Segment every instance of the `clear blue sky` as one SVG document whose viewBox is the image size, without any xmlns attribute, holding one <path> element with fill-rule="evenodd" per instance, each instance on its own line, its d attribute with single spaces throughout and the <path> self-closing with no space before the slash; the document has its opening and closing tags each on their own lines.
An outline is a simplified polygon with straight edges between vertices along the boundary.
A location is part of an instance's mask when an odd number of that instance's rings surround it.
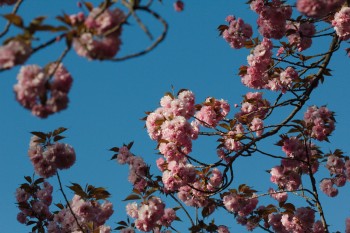
<svg viewBox="0 0 350 233">
<path fill-rule="evenodd" d="M 165 92 L 171 91 L 171 85 L 177 90 L 184 88 L 192 90 L 196 95 L 197 101 L 201 102 L 208 96 L 226 99 L 232 104 L 239 103 L 248 89 L 244 88 L 237 74 L 240 65 L 245 65 L 249 50 L 233 50 L 218 35 L 217 26 L 224 23 L 225 16 L 232 14 L 242 18 L 254 25 L 257 15 L 249 10 L 245 0 L 185 1 L 185 12 L 175 13 L 172 7 L 173 1 L 165 0 L 163 5 L 155 3 L 156 9 L 171 24 L 167 38 L 156 50 L 145 56 L 119 63 L 88 61 L 71 52 L 63 62 L 74 77 L 73 87 L 70 93 L 70 104 L 67 110 L 43 120 L 34 117 L 15 101 L 13 90 L 19 67 L 1 73 L 0 84 L 0 145 L 3 160 L 0 164 L 0 208 L 0 232 L 29 232 L 30 228 L 20 224 L 15 220 L 18 210 L 15 205 L 14 193 L 19 184 L 24 182 L 23 176 L 33 174 L 33 168 L 27 156 L 27 152 L 31 131 L 50 131 L 62 125 L 70 129 L 64 134 L 68 137 L 64 142 L 71 144 L 77 152 L 77 162 L 70 170 L 61 172 L 61 178 L 66 185 L 72 182 L 106 187 L 112 194 L 111 200 L 115 205 L 115 213 L 109 222 L 112 227 L 116 226 L 115 222 L 125 219 L 124 203 L 120 202 L 129 194 L 131 188 L 127 180 L 128 169 L 108 159 L 113 155 L 107 149 L 135 140 L 133 153 L 144 157 L 155 172 L 156 144 L 149 139 L 143 123 L 140 119 L 144 117 L 144 112 L 153 110 L 158 106 L 159 100 Z M 349 153 L 349 89 L 350 83 L 348 69 L 349 60 L 342 48 L 332 61 L 333 77 L 326 78 L 325 85 L 316 90 L 309 104 L 326 105 L 336 113 L 337 124 L 330 143 L 319 144 L 327 151 L 340 148 Z M 278 161 L 269 161 L 256 154 L 251 158 L 238 160 L 234 166 L 235 180 L 233 187 L 245 182 L 263 193 L 273 184 L 269 184 L 269 175 L 265 171 L 278 164 Z M 348 195 L 350 190 L 349 185 L 341 189 L 338 197 L 331 199 L 321 194 L 321 200 L 325 207 L 327 217 L 333 231 L 344 231 L 345 217 L 350 217 L 350 205 Z M 75 1 L 25 1 L 20 12 L 26 19 L 41 14 L 52 18 L 63 10 L 68 13 L 78 12 Z M 133 24 L 124 28 L 121 54 L 126 54 L 148 44 L 147 39 L 137 25 Z M 26 63 L 43 65 L 56 59 L 65 44 L 61 43 L 52 49 L 38 52 Z M 205 140 L 205 146 L 199 141 L 194 144 L 194 156 L 216 159 L 215 144 Z M 233 232 L 245 232 L 244 228 L 237 227 L 232 216 L 219 216 L 216 223 L 228 225 Z M 264 147 L 278 152 L 280 150 L 272 145 L 278 138 L 265 142 Z M 63 200 L 57 188 L 54 192 L 56 201 Z M 316 44 L 316 50 L 323 49 L 327 44 Z M 5 7 L 0 9 L 1 15 L 11 9 Z M 156 23 L 146 16 L 145 20 L 152 25 Z M 50 182 L 57 184 L 55 178 L 50 178 Z M 318 178 L 324 177 L 329 174 L 321 173 Z M 156 35 L 158 26 L 152 26 Z M 67 189 L 68 196 L 72 198 L 72 193 Z M 256 29 L 253 25 L 254 35 L 258 35 Z M 182 232 L 186 232 L 185 228 L 179 227 Z"/>
</svg>

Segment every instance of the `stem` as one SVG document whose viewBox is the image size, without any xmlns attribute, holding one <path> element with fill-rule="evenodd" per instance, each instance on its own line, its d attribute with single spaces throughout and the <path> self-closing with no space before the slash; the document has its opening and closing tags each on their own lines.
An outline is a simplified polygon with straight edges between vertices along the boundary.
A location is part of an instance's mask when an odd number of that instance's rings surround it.
<svg viewBox="0 0 350 233">
<path fill-rule="evenodd" d="M 188 212 L 184 207 L 180 201 L 178 200 L 177 199 L 173 194 L 169 194 L 172 199 L 176 201 L 181 207 L 182 208 L 189 219 L 193 227 L 195 225 L 193 221 L 193 220 Z"/>
<path fill-rule="evenodd" d="M 308 169 L 310 180 L 312 185 L 313 195 L 315 199 L 317 209 L 318 209 L 322 223 L 324 228 L 327 233 L 329 232 L 328 227 L 326 220 L 321 203 L 320 202 L 316 185 L 316 181 L 312 171 L 312 165 L 310 161 L 310 155 L 308 149 L 308 145 L 312 144 L 310 143 L 312 142 L 307 143 L 305 139 L 304 142 L 305 151 L 307 155 L 308 165 Z"/>
<path fill-rule="evenodd" d="M 60 56 L 54 63 L 56 65 L 52 72 L 49 74 L 49 78 L 50 80 L 53 75 L 54 75 L 61 63 L 64 58 L 68 53 L 70 49 L 70 47 L 66 47 L 65 49 Z"/>
<path fill-rule="evenodd" d="M 68 207 L 76 222 L 82 232 L 85 233 L 84 229 L 83 228 L 79 222 L 75 214 L 72 209 L 68 200 L 63 190 L 62 184 L 60 178 L 58 171 L 57 170 L 56 175 L 58 179 L 60 189 L 59 189 L 61 192 L 65 200 Z"/>
<path fill-rule="evenodd" d="M 9 21 L 7 21 L 7 25 L 6 23 L 4 30 L 0 33 L 0 38 L 2 37 L 8 32 L 11 25 L 11 22 Z M 24 0 L 18 0 L 16 4 L 13 9 L 12 14 L 16 14 L 19 8 L 23 1 Z"/>
<path fill-rule="evenodd" d="M 63 33 L 65 34 L 62 34 L 57 37 L 57 36 L 40 45 L 34 48 L 33 49 L 32 54 L 54 43 L 57 41 L 57 38 L 61 38 L 65 36 L 67 34 Z"/>
<path fill-rule="evenodd" d="M 139 52 L 121 57 L 119 58 L 113 58 L 109 60 L 111 61 L 123 61 L 132 58 L 141 56 L 146 54 L 153 50 L 156 47 L 164 40 L 167 34 L 168 29 L 168 25 L 167 23 L 160 15 L 146 7 L 140 6 L 134 9 L 144 11 L 150 14 L 160 22 L 163 26 L 163 31 L 161 35 L 156 39 L 154 43 L 145 49 Z"/>
</svg>

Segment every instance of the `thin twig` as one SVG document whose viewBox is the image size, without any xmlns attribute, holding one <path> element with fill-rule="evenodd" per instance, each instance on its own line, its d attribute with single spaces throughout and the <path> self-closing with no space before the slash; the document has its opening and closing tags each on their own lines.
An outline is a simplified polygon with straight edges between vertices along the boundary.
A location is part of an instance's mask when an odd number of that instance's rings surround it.
<svg viewBox="0 0 350 233">
<path fill-rule="evenodd" d="M 5 26 L 4 30 L 0 33 L 0 38 L 2 37 L 8 32 L 11 25 L 11 22 L 8 20 L 6 25 Z M 13 9 L 12 14 L 16 14 L 19 9 L 20 5 L 22 4 L 23 0 L 18 0 L 16 3 L 16 4 Z"/>
<path fill-rule="evenodd" d="M 62 185 L 58 171 L 57 170 L 56 175 L 58 179 L 60 189 L 59 189 L 61 192 L 64 198 L 69 209 L 75 220 L 75 221 L 79 227 L 82 232 L 85 233 L 84 229 L 83 228 L 79 222 L 75 214 L 72 209 L 68 200 L 65 193 L 64 193 Z"/>
<path fill-rule="evenodd" d="M 163 26 L 163 31 L 159 37 L 154 41 L 154 43 L 145 49 L 139 52 L 132 54 L 127 55 L 122 57 L 109 59 L 111 61 L 123 61 L 131 58 L 138 57 L 144 55 L 148 53 L 158 46 L 165 38 L 167 34 L 168 29 L 168 25 L 167 23 L 160 15 L 146 7 L 140 6 L 136 8 L 135 9 L 135 10 L 139 10 L 147 12 L 157 19 Z"/>
<path fill-rule="evenodd" d="M 189 213 L 188 212 L 179 200 L 176 199 L 174 195 L 170 193 L 171 194 L 169 194 L 171 198 L 172 196 L 172 199 L 176 201 L 181 207 L 182 208 L 189 219 L 193 227 L 195 225 Z"/>
</svg>

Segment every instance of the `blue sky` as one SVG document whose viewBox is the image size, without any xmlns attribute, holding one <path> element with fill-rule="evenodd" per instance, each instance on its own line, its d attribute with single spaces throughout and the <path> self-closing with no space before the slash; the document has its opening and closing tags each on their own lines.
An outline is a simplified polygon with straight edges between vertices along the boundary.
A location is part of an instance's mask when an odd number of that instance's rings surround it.
<svg viewBox="0 0 350 233">
<path fill-rule="evenodd" d="M 196 95 L 197 103 L 201 102 L 208 96 L 226 99 L 232 104 L 239 103 L 248 89 L 243 87 L 237 74 L 239 66 L 246 64 L 247 50 L 232 50 L 218 34 L 216 27 L 223 23 L 226 16 L 232 14 L 242 18 L 253 25 L 254 35 L 258 35 L 254 23 L 257 17 L 242 0 L 193 1 L 185 1 L 185 12 L 175 13 L 172 7 L 173 1 L 165 0 L 163 4 L 155 3 L 155 9 L 170 23 L 169 32 L 165 41 L 156 49 L 145 56 L 118 63 L 91 61 L 79 57 L 72 51 L 63 62 L 74 78 L 68 109 L 44 120 L 36 118 L 15 101 L 13 90 L 19 67 L 1 73 L 0 84 L 0 108 L 3 112 L 0 116 L 0 146 L 3 160 L 0 165 L 1 197 L 0 232 L 29 232 L 30 228 L 23 226 L 16 221 L 17 209 L 15 205 L 14 193 L 19 184 L 24 182 L 23 176 L 33 174 L 33 169 L 27 156 L 27 152 L 31 131 L 49 131 L 61 126 L 68 128 L 64 142 L 71 144 L 77 152 L 77 162 L 71 169 L 61 172 L 61 178 L 66 185 L 72 182 L 106 187 L 112 194 L 111 200 L 115 205 L 115 213 L 110 222 L 111 227 L 116 227 L 114 223 L 126 217 L 124 207 L 126 203 L 121 202 L 130 192 L 131 188 L 127 181 L 128 169 L 108 159 L 113 155 L 107 149 L 135 140 L 133 152 L 144 157 L 155 172 L 156 144 L 150 140 L 141 120 L 145 111 L 151 111 L 158 107 L 159 99 L 174 86 L 175 90 L 186 88 L 192 90 Z M 337 124 L 330 143 L 320 144 L 325 151 L 340 148 L 349 153 L 349 97 L 348 60 L 342 47 L 331 63 L 333 76 L 326 79 L 325 84 L 316 90 L 308 104 L 326 105 L 336 113 Z M 270 186 L 269 175 L 265 171 L 278 164 L 259 155 L 238 160 L 234 167 L 235 179 L 233 187 L 245 182 L 263 193 Z M 345 217 L 350 217 L 350 205 L 347 194 L 350 190 L 348 186 L 341 188 L 338 197 L 331 199 L 321 194 L 321 200 L 325 207 L 327 217 L 333 231 L 344 231 Z M 48 1 L 25 1 L 19 14 L 30 18 L 39 14 L 46 15 L 52 18 L 63 10 L 68 13 L 78 12 L 75 2 L 59 1 L 54 5 Z M 121 56 L 141 48 L 149 43 L 140 29 L 133 23 L 123 29 Z M 43 65 L 56 59 L 65 44 L 61 42 L 51 49 L 42 51 L 34 55 L 27 63 Z M 204 139 L 194 143 L 194 155 L 206 159 L 216 159 L 214 139 Z M 232 216 L 217 216 L 217 223 L 227 224 L 233 232 L 242 232 L 245 228 L 237 227 Z M 262 144 L 264 148 L 273 151 L 280 151 L 272 144 L 279 139 L 277 137 Z M 150 24 L 154 34 L 160 33 L 154 21 L 147 16 L 141 15 Z M 54 195 L 57 201 L 63 199 L 56 188 Z M 326 48 L 327 44 L 320 42 L 315 50 Z M 0 9 L 1 14 L 11 9 L 5 7 Z M 327 173 L 320 173 L 317 178 L 326 177 Z M 56 178 L 50 178 L 50 182 L 57 185 Z M 67 193 L 70 198 L 72 194 L 67 188 Z M 186 232 L 185 228 L 179 227 L 182 232 Z M 229 116 L 234 115 L 234 109 Z"/>
</svg>

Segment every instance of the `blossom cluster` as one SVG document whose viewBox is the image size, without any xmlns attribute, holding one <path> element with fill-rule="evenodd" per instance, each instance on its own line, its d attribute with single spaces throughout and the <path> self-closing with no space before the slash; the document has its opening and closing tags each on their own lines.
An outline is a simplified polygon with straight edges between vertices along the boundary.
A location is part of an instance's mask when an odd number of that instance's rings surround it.
<svg viewBox="0 0 350 233">
<path fill-rule="evenodd" d="M 120 38 L 122 29 L 121 25 L 125 18 L 124 12 L 117 8 L 113 9 L 107 9 L 95 8 L 90 11 L 89 16 L 85 17 L 81 12 L 76 15 L 71 15 L 70 18 L 72 26 L 76 26 L 79 28 L 83 27 L 86 30 L 82 30 L 78 37 L 73 39 L 73 46 L 78 55 L 85 57 L 89 59 L 98 59 L 100 60 L 112 58 L 116 55 L 120 48 L 121 42 Z"/>
<path fill-rule="evenodd" d="M 16 65 L 22 64 L 28 59 L 32 52 L 32 48 L 28 42 L 20 39 L 13 39 L 4 45 L 0 47 L 0 69 L 7 69 L 11 68 Z"/>
<path fill-rule="evenodd" d="M 50 220 L 52 218 L 52 214 L 49 209 L 52 202 L 52 196 L 53 188 L 50 183 L 45 181 L 40 184 L 33 185 L 29 186 L 28 184 L 24 184 L 19 188 L 17 188 L 15 196 L 16 196 L 16 200 L 20 211 L 17 216 L 17 219 L 20 223 L 25 224 L 34 219 L 42 222 L 46 220 Z"/>
<path fill-rule="evenodd" d="M 273 45 L 271 39 L 264 38 L 261 43 L 256 46 L 251 54 L 247 58 L 249 67 L 243 66 L 245 67 L 244 71 L 240 74 L 242 83 L 248 87 L 256 89 L 263 89 L 263 88 L 275 91 L 280 91 L 284 93 L 290 88 L 292 87 L 293 82 L 297 80 L 298 74 L 293 67 L 288 67 L 284 69 L 271 69 L 272 61 L 272 51 Z M 302 50 L 307 48 L 307 45 L 311 45 L 310 37 L 300 37 L 301 29 L 296 31 L 288 36 L 290 43 L 293 43 Z M 306 26 L 303 26 L 303 30 L 307 31 Z M 310 25 L 305 23 L 301 25 Z"/>
<path fill-rule="evenodd" d="M 45 68 L 42 68 L 37 65 L 30 65 L 21 67 L 20 71 L 17 77 L 18 83 L 14 87 L 17 101 L 24 107 L 31 110 L 32 114 L 41 118 L 45 118 L 49 115 L 60 111 L 67 108 L 68 102 L 68 93 L 71 87 L 73 80 L 71 76 L 62 64 L 54 63 Z"/>
<path fill-rule="evenodd" d="M 199 130 L 199 125 L 209 128 L 215 127 L 230 111 L 230 105 L 225 101 L 209 97 L 200 105 L 195 106 L 195 96 L 190 90 L 183 90 L 178 93 L 177 99 L 170 94 L 165 95 L 160 102 L 161 107 L 149 114 L 146 120 L 146 126 L 149 134 L 152 139 L 158 141 L 158 148 L 160 152 L 164 157 L 157 160 L 157 166 L 162 173 L 162 181 L 164 185 L 165 192 L 178 192 L 178 197 L 186 204 L 192 206 L 202 207 L 210 204 L 205 196 L 203 190 L 212 191 L 219 187 L 222 181 L 222 177 L 221 172 L 217 169 L 213 169 L 208 173 L 202 173 L 197 171 L 192 164 L 188 163 L 186 155 L 190 153 L 192 149 L 192 140 L 197 138 Z M 191 123 L 187 121 L 192 117 L 196 118 Z M 188 183 L 192 186 L 187 186 Z"/>
<path fill-rule="evenodd" d="M 338 190 L 335 186 L 339 187 L 343 187 L 348 179 L 349 182 L 350 180 L 350 160 L 346 160 L 346 161 L 341 157 L 334 154 L 330 154 L 327 158 L 326 168 L 329 170 L 330 174 L 332 177 L 330 178 L 326 178 L 321 180 L 320 185 L 321 190 L 328 196 L 333 197 L 337 196 L 338 192 Z"/>
<path fill-rule="evenodd" d="M 85 200 L 78 195 L 75 195 L 72 200 L 70 204 L 72 211 L 67 207 L 62 209 L 57 213 L 53 215 L 52 221 L 49 221 L 47 228 L 49 233 L 58 233 L 83 232 L 80 230 L 84 230 L 84 232 L 89 232 L 110 233 L 112 229 L 108 226 L 104 225 L 106 221 L 110 218 L 113 213 L 113 206 L 111 202 L 105 201 L 101 204 L 95 200 Z M 73 215 L 74 212 L 75 218 Z"/>
<path fill-rule="evenodd" d="M 230 194 L 224 195 L 223 199 L 223 203 L 226 209 L 229 211 L 239 215 L 239 216 L 244 217 L 248 216 L 256 207 L 258 203 L 258 199 L 255 193 L 249 196 L 249 195 L 234 193 L 236 192 L 231 192 Z"/>
<path fill-rule="evenodd" d="M 244 226 L 250 231 L 257 227 L 258 223 L 253 216 L 254 211 L 259 209 L 260 207 L 256 208 L 258 203 L 258 198 L 254 190 L 250 190 L 249 186 L 244 186 L 249 189 L 245 190 L 247 191 L 241 190 L 244 192 L 238 192 L 235 189 L 223 194 L 222 199 L 224 207 L 230 212 L 232 212 L 236 217 L 237 223 Z"/>
<path fill-rule="evenodd" d="M 224 30 L 222 34 L 224 39 L 229 43 L 232 48 L 239 49 L 243 47 L 244 47 L 245 43 L 246 40 L 251 38 L 252 34 L 253 34 L 252 27 L 248 24 L 247 24 L 240 18 L 237 19 L 233 16 L 229 16 L 225 19 L 229 24 L 228 28 Z"/>
<path fill-rule="evenodd" d="M 334 15 L 334 18 L 332 22 L 332 26 L 333 26 L 337 34 L 342 40 L 346 40 L 350 39 L 350 7 L 342 7 L 341 10 Z"/>
<path fill-rule="evenodd" d="M 327 140 L 328 136 L 334 131 L 335 127 L 335 125 L 334 112 L 330 111 L 327 107 L 323 106 L 319 108 L 320 107 L 314 106 L 310 106 L 307 110 L 304 115 L 304 119 L 306 126 L 309 130 L 308 129 L 308 133 L 311 137 L 320 141 Z"/>
<path fill-rule="evenodd" d="M 309 17 L 318 18 L 320 18 L 326 15 L 335 11 L 340 7 L 342 6 L 345 1 L 346 0 L 297 0 L 296 6 L 298 10 L 299 11 Z"/>
<path fill-rule="evenodd" d="M 317 148 L 313 144 L 307 143 L 296 137 L 282 137 L 282 140 L 277 144 L 282 146 L 282 151 L 286 154 L 286 158 L 281 160 L 281 165 L 273 167 L 270 172 L 271 176 L 270 181 L 278 185 L 281 190 L 285 190 L 292 191 L 297 190 L 301 184 L 301 174 L 310 174 L 310 170 L 313 173 L 317 172 L 319 165 L 317 158 Z"/>
<path fill-rule="evenodd" d="M 287 23 L 286 28 L 289 32 L 287 36 L 289 43 L 296 46 L 299 52 L 300 52 L 309 48 L 312 44 L 312 37 L 316 32 L 316 30 L 314 24 L 309 22 L 291 22 Z"/>
<path fill-rule="evenodd" d="M 265 87 L 269 79 L 268 70 L 272 61 L 271 56 L 272 58 L 272 51 L 273 45 L 270 39 L 264 38 L 261 43 L 254 48 L 253 53 L 248 56 L 247 58 L 249 66 L 247 69 L 246 74 L 241 75 L 241 80 L 244 85 L 251 88 L 260 89 Z"/>
<path fill-rule="evenodd" d="M 259 29 L 260 34 L 267 38 L 281 39 L 285 35 L 286 29 L 286 21 L 290 18 L 292 14 L 292 10 L 291 6 L 285 5 L 284 6 L 283 1 L 277 0 L 271 2 L 265 3 L 268 1 L 260 0 L 253 0 L 250 5 L 252 10 L 259 14 L 259 18 L 258 18 L 257 22 Z"/>
<path fill-rule="evenodd" d="M 265 117 L 269 109 L 270 105 L 269 101 L 266 101 L 268 100 L 262 98 L 262 93 L 260 92 L 248 92 L 244 97 L 244 99 L 241 106 L 240 112 L 238 112 L 235 116 L 238 121 L 243 124 L 249 126 L 250 130 L 256 132 L 257 136 L 261 136 L 263 132 L 263 120 Z"/>
<path fill-rule="evenodd" d="M 294 213 L 272 213 L 268 215 L 268 223 L 271 228 L 277 233 L 302 233 L 306 232 L 321 233 L 326 232 L 321 221 L 315 221 L 315 212 L 313 209 L 306 207 L 301 207 L 296 209 Z"/>
<path fill-rule="evenodd" d="M 143 231 L 147 232 L 153 229 L 160 229 L 162 226 L 167 227 L 171 226 L 171 224 L 176 218 L 176 213 L 174 209 L 170 208 L 165 208 L 165 205 L 160 198 L 153 196 L 147 200 L 139 204 L 135 203 L 137 202 L 129 203 L 126 207 L 126 211 L 129 216 L 135 219 L 135 225 L 137 229 Z"/>
<path fill-rule="evenodd" d="M 211 200 L 206 194 L 206 192 L 208 193 L 216 191 L 222 184 L 223 176 L 220 170 L 215 168 L 210 171 L 211 172 L 205 173 L 197 171 L 198 175 L 192 183 L 188 183 L 188 185 L 184 185 L 179 188 L 178 193 L 178 198 L 188 206 L 197 207 L 207 207 L 208 211 L 208 215 L 215 211 L 215 204 Z"/>
<path fill-rule="evenodd" d="M 76 157 L 74 149 L 70 145 L 56 142 L 56 143 L 43 146 L 42 144 L 38 142 L 39 138 L 37 136 L 33 136 L 30 142 L 30 146 L 28 152 L 29 157 L 34 167 L 35 172 L 42 177 L 47 178 L 52 176 L 56 174 L 57 169 L 67 169 L 71 167 L 75 163 Z"/>
<path fill-rule="evenodd" d="M 206 127 L 215 127 L 218 123 L 220 121 L 226 117 L 230 110 L 230 105 L 224 100 L 218 100 L 212 97 L 208 97 L 202 105 L 202 106 L 199 111 L 195 114 L 195 117 L 198 123 Z"/>
<path fill-rule="evenodd" d="M 244 137 L 245 133 L 244 127 L 241 123 L 237 123 L 233 128 L 233 129 L 229 131 L 225 134 L 218 141 L 222 142 L 221 146 L 220 147 L 217 151 L 219 158 L 226 160 L 228 163 L 229 159 L 225 156 L 228 154 L 233 151 L 238 151 L 242 148 L 242 144 L 240 140 Z"/>
<path fill-rule="evenodd" d="M 144 191 L 147 185 L 147 181 L 146 176 L 148 169 L 147 165 L 142 158 L 138 156 L 134 156 L 130 151 L 127 146 L 120 147 L 116 158 L 119 164 L 128 164 L 129 166 L 129 175 L 128 180 L 133 184 L 134 188 L 140 191 Z"/>
<path fill-rule="evenodd" d="M 285 203 L 288 198 L 288 193 L 286 192 L 278 192 L 271 188 L 270 187 L 268 191 L 271 197 L 280 203 Z"/>
<path fill-rule="evenodd" d="M 176 189 L 184 183 L 180 177 L 188 177 L 187 181 L 193 177 L 194 170 L 190 164 L 187 164 L 186 154 L 190 153 L 192 149 L 192 140 L 197 138 L 199 128 L 196 122 L 189 123 L 188 121 L 193 115 L 195 111 L 194 105 L 195 99 L 194 95 L 191 91 L 185 90 L 179 93 L 177 98 L 172 97 L 171 95 L 165 95 L 160 102 L 161 107 L 149 114 L 146 120 L 146 125 L 149 135 L 153 140 L 157 140 L 159 144 L 159 152 L 165 157 L 166 161 L 162 160 L 157 160 L 157 165 L 163 173 L 163 181 L 166 189 L 171 190 Z M 181 176 L 173 176 L 178 173 Z"/>
</svg>

